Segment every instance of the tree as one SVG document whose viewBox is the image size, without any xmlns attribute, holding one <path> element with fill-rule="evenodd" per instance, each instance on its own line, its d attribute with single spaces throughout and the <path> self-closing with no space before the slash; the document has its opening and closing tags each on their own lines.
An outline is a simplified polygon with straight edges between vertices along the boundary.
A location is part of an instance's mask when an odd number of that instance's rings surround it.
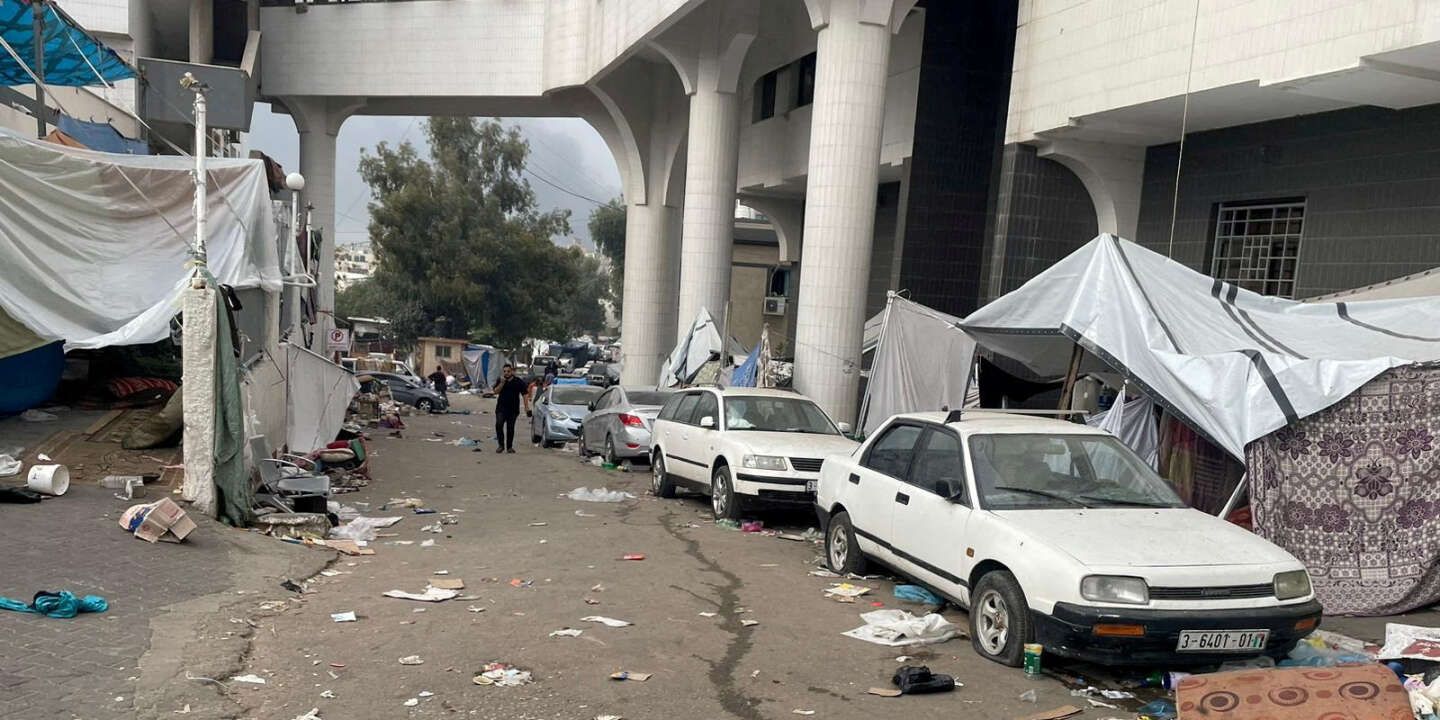
<svg viewBox="0 0 1440 720">
<path fill-rule="evenodd" d="M 338 318 L 363 317 L 385 317 L 386 308 L 388 297 L 378 285 L 365 279 L 354 282 L 336 293 L 335 304 L 335 313 Z"/>
<path fill-rule="evenodd" d="M 588 226 L 592 240 L 598 249 L 609 261 L 611 266 L 609 283 L 611 299 L 617 314 L 621 311 L 623 295 L 623 277 L 625 253 L 626 210 L 622 200 L 616 198 L 592 211 L 588 221 Z"/>
<path fill-rule="evenodd" d="M 542 336 L 563 328 L 574 312 L 567 282 L 576 278 L 574 263 L 550 239 L 569 232 L 568 211 L 541 212 L 523 172 L 530 148 L 516 128 L 505 128 L 497 121 L 439 117 L 428 120 L 426 131 L 431 151 L 429 159 L 420 157 L 408 142 L 393 148 L 385 142 L 361 156 L 360 173 L 372 190 L 370 233 L 379 265 L 373 279 L 398 340 L 403 343 L 425 333 L 435 317 L 450 319 L 454 332 L 503 346 L 516 346 L 527 337 Z"/>
<path fill-rule="evenodd" d="M 586 254 L 577 247 L 567 249 L 573 285 L 569 295 L 570 303 L 566 319 L 566 337 L 586 334 L 599 335 L 604 333 L 606 317 L 603 301 L 611 295 L 610 279 L 598 258 Z"/>
</svg>

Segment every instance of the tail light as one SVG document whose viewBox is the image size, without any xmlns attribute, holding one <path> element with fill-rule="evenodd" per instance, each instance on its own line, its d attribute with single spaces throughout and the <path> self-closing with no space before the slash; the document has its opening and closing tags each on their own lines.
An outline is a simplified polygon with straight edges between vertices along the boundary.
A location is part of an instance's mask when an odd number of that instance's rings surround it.
<svg viewBox="0 0 1440 720">
<path fill-rule="evenodd" d="M 621 422 L 624 426 L 643 428 L 644 426 L 643 420 L 634 414 L 623 413 L 618 416 Z"/>
</svg>

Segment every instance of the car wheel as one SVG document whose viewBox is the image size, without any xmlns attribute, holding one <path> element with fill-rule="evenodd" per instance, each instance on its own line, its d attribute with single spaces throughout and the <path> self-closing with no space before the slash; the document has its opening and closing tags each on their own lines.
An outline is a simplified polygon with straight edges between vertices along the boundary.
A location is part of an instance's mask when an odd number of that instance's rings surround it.
<svg viewBox="0 0 1440 720">
<path fill-rule="evenodd" d="M 825 555 L 828 567 L 835 573 L 845 574 L 865 575 L 867 561 L 858 545 L 854 528 L 847 512 L 841 511 L 830 519 L 828 531 L 825 537 Z"/>
<path fill-rule="evenodd" d="M 721 465 L 714 470 L 711 482 L 711 491 L 712 509 L 715 519 L 739 519 L 740 515 L 739 499 L 734 490 L 730 472 L 727 466 Z"/>
<path fill-rule="evenodd" d="M 617 454 L 615 449 L 613 437 L 607 435 L 604 454 L 604 461 L 612 465 L 618 466 L 621 462 Z"/>
<path fill-rule="evenodd" d="M 1012 667 L 1020 667 L 1023 662 L 1023 645 L 1033 640 L 1033 628 L 1023 591 L 1013 575 L 1006 571 L 994 571 L 983 576 L 972 591 L 969 613 L 972 644 L 977 653 L 990 660 Z"/>
<path fill-rule="evenodd" d="M 433 402 L 427 398 L 422 398 L 417 400 L 416 405 L 417 409 L 425 413 L 431 412 L 433 407 Z"/>
<path fill-rule="evenodd" d="M 674 483 L 667 473 L 663 456 L 657 451 L 652 462 L 652 493 L 658 497 L 670 499 L 676 497 L 676 491 Z"/>
</svg>

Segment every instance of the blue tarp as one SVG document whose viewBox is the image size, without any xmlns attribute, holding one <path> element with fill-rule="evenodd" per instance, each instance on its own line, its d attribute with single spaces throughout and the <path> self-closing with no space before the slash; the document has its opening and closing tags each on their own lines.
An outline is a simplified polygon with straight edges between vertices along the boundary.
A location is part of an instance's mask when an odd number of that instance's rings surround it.
<svg viewBox="0 0 1440 720">
<path fill-rule="evenodd" d="M 75 87 L 102 84 L 96 73 L 109 82 L 135 77 L 134 71 L 112 50 L 90 35 L 66 14 L 52 4 L 45 7 L 43 44 L 45 65 L 44 79 L 47 85 Z M 34 37 L 31 5 L 21 0 L 0 0 L 0 34 L 26 64 L 32 63 L 34 56 Z M 0 86 L 32 85 L 33 81 L 22 66 L 7 52 L 0 48 Z"/>
<path fill-rule="evenodd" d="M 108 123 L 98 123 L 82 121 L 61 114 L 58 121 L 58 129 L 90 149 L 104 152 L 135 155 L 151 155 L 149 145 L 143 141 L 127 138 Z"/>
<path fill-rule="evenodd" d="M 759 363 L 759 357 L 762 343 L 757 343 L 743 363 L 734 370 L 729 386 L 734 387 L 756 387 Z"/>
</svg>

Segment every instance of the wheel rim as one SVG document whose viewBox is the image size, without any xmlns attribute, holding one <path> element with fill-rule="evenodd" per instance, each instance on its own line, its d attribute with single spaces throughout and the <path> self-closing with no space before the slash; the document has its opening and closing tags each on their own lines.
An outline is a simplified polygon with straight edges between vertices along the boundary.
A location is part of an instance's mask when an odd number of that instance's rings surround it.
<svg viewBox="0 0 1440 720">
<path fill-rule="evenodd" d="M 849 538 L 844 528 L 838 524 L 831 529 L 829 553 L 832 569 L 837 571 L 845 567 L 848 557 L 848 548 Z"/>
<path fill-rule="evenodd" d="M 1006 647 L 1009 635 L 1010 623 L 1008 607 L 1004 599 L 997 591 L 987 590 L 981 597 L 977 607 L 978 614 L 977 625 L 977 636 L 983 648 L 992 655 L 999 655 Z"/>
<path fill-rule="evenodd" d="M 419 409 L 425 412 L 429 412 L 432 406 L 431 402 L 427 400 L 421 400 L 418 404 Z"/>
<path fill-rule="evenodd" d="M 652 465 L 652 490 L 654 494 L 659 495 L 663 483 L 664 469 L 664 464 L 662 459 L 657 455 Z"/>
<path fill-rule="evenodd" d="M 714 513 L 717 517 L 725 517 L 728 510 L 729 503 L 728 490 L 728 479 L 724 470 L 719 470 L 714 475 L 712 481 L 712 505 Z"/>
</svg>

